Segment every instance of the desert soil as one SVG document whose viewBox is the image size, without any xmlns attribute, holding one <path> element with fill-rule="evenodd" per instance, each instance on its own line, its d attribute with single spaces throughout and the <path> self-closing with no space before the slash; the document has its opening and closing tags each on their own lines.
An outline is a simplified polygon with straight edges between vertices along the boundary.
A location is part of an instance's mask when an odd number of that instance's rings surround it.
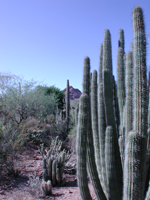
<svg viewBox="0 0 150 200">
<path fill-rule="evenodd" d="M 40 182 L 35 182 L 35 177 L 40 177 L 40 181 L 42 178 L 42 156 L 41 156 L 39 151 L 35 145 L 32 145 L 26 149 L 21 155 L 18 155 L 17 168 L 19 171 L 19 173 L 17 177 L 11 176 L 0 177 L 0 200 L 40 200 L 44 199 L 51 200 L 81 200 L 79 189 L 77 185 L 77 179 L 76 175 L 69 174 L 65 174 L 66 178 L 66 185 L 63 187 L 53 187 L 52 190 L 52 195 L 48 196 L 44 196 L 40 188 L 38 185 Z M 94 200 L 96 199 L 91 185 L 89 182 L 89 186 L 91 193 L 92 199 Z M 31 188 L 31 184 L 28 183 L 29 180 L 33 180 L 33 185 Z M 75 153 L 71 159 L 76 159 Z M 33 186 L 34 183 L 38 183 L 34 185 Z"/>
</svg>

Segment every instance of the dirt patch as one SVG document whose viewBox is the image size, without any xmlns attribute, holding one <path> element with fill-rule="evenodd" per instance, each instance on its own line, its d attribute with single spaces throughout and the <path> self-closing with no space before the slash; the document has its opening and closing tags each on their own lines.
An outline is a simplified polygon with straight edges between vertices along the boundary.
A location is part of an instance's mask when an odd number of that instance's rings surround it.
<svg viewBox="0 0 150 200">
<path fill-rule="evenodd" d="M 0 177 L 0 200 L 39 200 L 43 199 L 54 200 L 72 200 L 70 199 L 77 200 L 81 200 L 80 194 L 79 193 L 79 189 L 77 185 L 77 178 L 75 174 L 66 174 L 66 183 L 65 187 L 56 187 L 52 188 L 52 195 L 48 196 L 44 196 L 42 192 L 40 187 L 43 173 L 42 170 L 42 157 L 39 152 L 37 146 L 33 145 L 32 146 L 30 145 L 24 152 L 23 154 L 19 155 L 18 156 L 17 168 L 19 172 L 18 177 L 10 176 L 6 176 Z M 91 191 L 92 199 L 94 200 L 96 199 L 91 184 L 89 184 L 89 187 Z M 72 159 L 74 160 L 76 156 L 77 155 L 73 155 Z"/>
</svg>

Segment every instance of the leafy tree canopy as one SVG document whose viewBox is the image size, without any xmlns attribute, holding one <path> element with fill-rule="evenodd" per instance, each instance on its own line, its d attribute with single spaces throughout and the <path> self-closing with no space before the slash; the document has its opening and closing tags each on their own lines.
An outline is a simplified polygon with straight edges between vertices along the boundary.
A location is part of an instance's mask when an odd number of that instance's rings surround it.
<svg viewBox="0 0 150 200">
<path fill-rule="evenodd" d="M 63 109 L 63 100 L 65 95 L 63 91 L 62 91 L 58 88 L 53 85 L 54 86 L 47 87 L 49 86 L 37 86 L 37 90 L 41 90 L 45 92 L 45 95 L 54 95 L 54 97 L 59 109 Z"/>
</svg>

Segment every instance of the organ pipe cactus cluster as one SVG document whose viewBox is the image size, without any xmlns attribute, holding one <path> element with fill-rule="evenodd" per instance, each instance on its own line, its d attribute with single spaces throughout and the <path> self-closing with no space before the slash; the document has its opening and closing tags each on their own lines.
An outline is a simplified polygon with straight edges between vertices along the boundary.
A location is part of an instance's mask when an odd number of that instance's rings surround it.
<svg viewBox="0 0 150 200">
<path fill-rule="evenodd" d="M 50 180 L 53 187 L 58 186 L 62 186 L 65 184 L 64 169 L 65 165 L 71 157 L 73 153 L 66 152 L 64 149 L 62 152 L 61 147 L 62 149 L 62 144 L 61 140 L 57 139 L 59 138 L 57 136 L 56 139 L 52 140 L 49 150 L 44 149 L 43 144 L 41 147 L 40 151 L 42 155 L 43 159 L 43 179 L 46 183 L 49 179 Z"/>
<path fill-rule="evenodd" d="M 78 184 L 80 189 L 80 193 L 83 200 L 92 200 L 88 186 L 87 175 L 89 174 L 95 193 L 97 200 L 146 200 L 150 199 L 149 193 L 150 187 L 148 184 L 150 176 L 148 170 L 150 158 L 149 152 L 148 131 L 148 97 L 147 88 L 146 65 L 146 40 L 142 8 L 136 6 L 133 11 L 133 18 L 134 40 L 131 51 L 125 55 L 124 48 L 124 32 L 121 28 L 119 32 L 119 45 L 117 59 L 117 85 L 112 72 L 112 63 L 111 40 L 110 30 L 106 29 L 104 35 L 104 40 L 100 50 L 99 75 L 98 85 L 97 82 L 97 72 L 95 69 L 92 74 L 92 82 L 90 79 L 90 61 L 89 57 L 84 58 L 83 79 L 83 94 L 81 95 L 79 108 L 77 132 L 77 168 Z"/>
</svg>

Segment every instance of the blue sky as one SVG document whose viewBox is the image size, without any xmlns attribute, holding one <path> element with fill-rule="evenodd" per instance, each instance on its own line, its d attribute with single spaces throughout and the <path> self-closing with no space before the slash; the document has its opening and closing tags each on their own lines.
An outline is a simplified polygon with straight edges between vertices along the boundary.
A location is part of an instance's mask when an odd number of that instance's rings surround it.
<svg viewBox="0 0 150 200">
<path fill-rule="evenodd" d="M 103 43 L 104 31 L 107 27 L 110 30 L 112 42 L 113 72 L 116 75 L 116 62 L 118 43 L 118 36 L 120 28 L 124 29 L 125 37 L 125 52 L 127 53 L 130 49 L 130 45 L 133 39 L 132 16 L 132 10 L 137 4 L 143 8 L 145 19 L 147 42 L 148 44 L 148 33 L 150 33 L 150 10 L 150 0 L 76 0 L 0 0 L 0 72 L 11 73 L 17 75 L 23 76 L 25 80 L 29 80 L 33 79 L 49 86 L 54 85 L 61 89 L 65 89 L 68 78 L 71 86 L 82 90 L 82 74 L 84 57 L 89 56 L 91 60 L 91 72 L 95 69 L 98 70 L 100 47 L 101 43 Z M 150 65 L 149 47 L 147 43 L 147 65 Z"/>
</svg>

